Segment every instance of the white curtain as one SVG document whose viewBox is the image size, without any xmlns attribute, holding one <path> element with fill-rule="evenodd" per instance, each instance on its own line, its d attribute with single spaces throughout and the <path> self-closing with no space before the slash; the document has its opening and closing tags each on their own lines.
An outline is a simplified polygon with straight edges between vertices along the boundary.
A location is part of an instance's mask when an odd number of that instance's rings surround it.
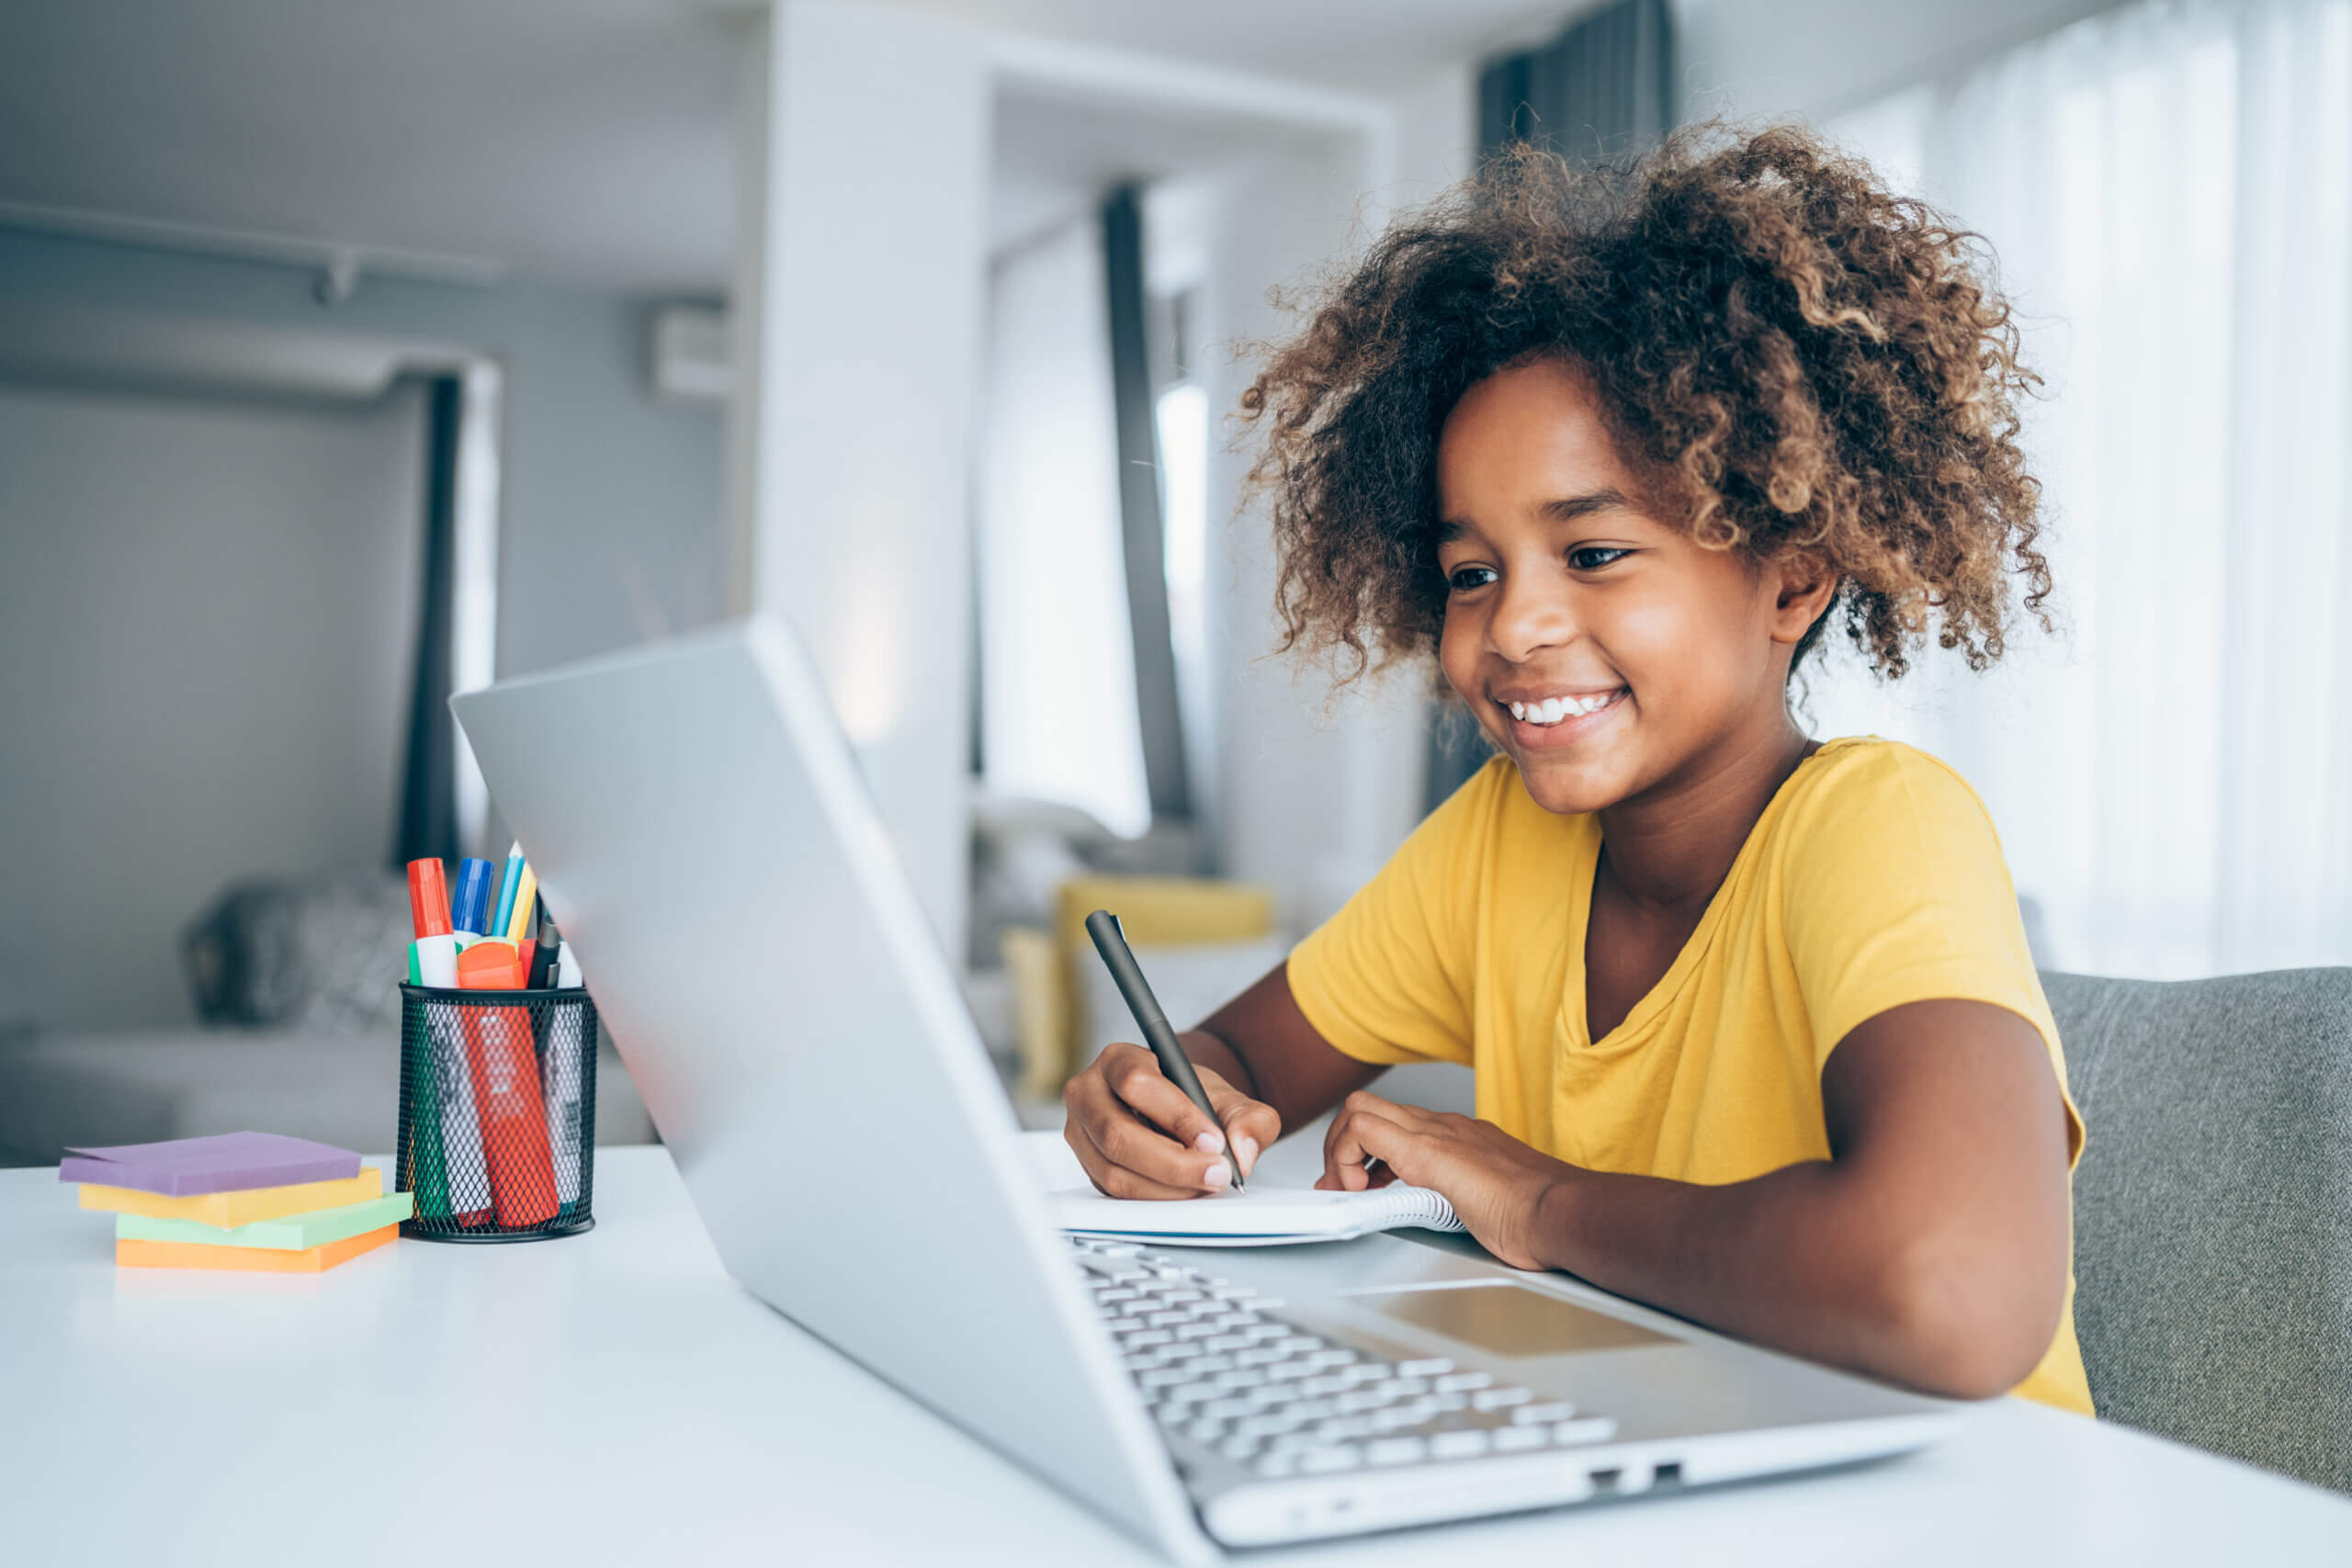
<svg viewBox="0 0 2352 1568">
<path fill-rule="evenodd" d="M 983 773 L 991 793 L 1080 806 L 1117 833 L 1137 835 L 1150 825 L 1125 572 L 1103 263 L 1098 224 L 1082 218 L 1001 255 L 991 267 L 978 520 Z M 963 701 L 963 694 L 941 693 L 941 701 Z"/>
<path fill-rule="evenodd" d="M 1991 242 L 2047 394 L 2027 412 L 2028 437 L 2046 488 L 2059 637 L 2020 626 L 2009 660 L 1985 678 L 1931 656 L 1909 681 L 1883 688 L 1843 658 L 1813 683 L 1816 733 L 1873 731 L 1917 742 L 1953 763 L 1986 797 L 2023 896 L 2035 907 L 2044 963 L 2095 973 L 2169 977 L 2352 961 L 2352 0 L 2136 5 L 2075 26 L 1953 81 L 1904 94 L 1827 128 Z"/>
</svg>

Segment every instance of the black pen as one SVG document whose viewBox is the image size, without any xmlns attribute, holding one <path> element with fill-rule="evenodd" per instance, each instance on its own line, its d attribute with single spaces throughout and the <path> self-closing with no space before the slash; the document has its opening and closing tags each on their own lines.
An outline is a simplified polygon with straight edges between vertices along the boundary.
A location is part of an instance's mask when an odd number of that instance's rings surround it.
<svg viewBox="0 0 2352 1568">
<path fill-rule="evenodd" d="M 548 988 L 555 984 L 561 943 L 560 931 L 541 901 L 537 906 L 537 939 L 530 972 L 526 977 L 526 985 L 531 988 Z"/>
<path fill-rule="evenodd" d="M 1116 917 L 1099 908 L 1085 919 L 1084 926 L 1135 1019 L 1163 1075 L 1175 1084 L 1211 1122 L 1224 1131 L 1199 1079 L 1126 942 Z M 1228 1134 L 1224 1134 L 1234 1191 L 1243 1190 L 1243 1181 Z"/>
</svg>

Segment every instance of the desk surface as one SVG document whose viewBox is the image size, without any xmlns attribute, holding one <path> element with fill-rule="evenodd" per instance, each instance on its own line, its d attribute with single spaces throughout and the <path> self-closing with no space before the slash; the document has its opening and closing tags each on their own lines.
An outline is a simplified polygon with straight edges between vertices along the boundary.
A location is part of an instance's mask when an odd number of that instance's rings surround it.
<svg viewBox="0 0 2352 1568">
<path fill-rule="evenodd" d="M 1159 1559 L 1062 1495 L 846 1361 L 729 1280 L 662 1149 L 599 1150 L 594 1232 L 561 1242 L 479 1248 L 403 1241 L 316 1278 L 113 1269 L 109 1216 L 80 1211 L 51 1168 L 0 1171 L 0 1555 L 13 1561 L 490 1565 L 775 1560 L 797 1562 L 1140 1565 Z M 1257 1556 L 1283 1562 L 1556 1564 L 1568 1561 L 1670 1563 L 1999 1562 L 2320 1561 L 2352 1539 L 2352 1501 L 2111 1427 L 2007 1400 L 1973 1411 L 1960 1438 L 1926 1454 L 1831 1474 Z"/>
</svg>

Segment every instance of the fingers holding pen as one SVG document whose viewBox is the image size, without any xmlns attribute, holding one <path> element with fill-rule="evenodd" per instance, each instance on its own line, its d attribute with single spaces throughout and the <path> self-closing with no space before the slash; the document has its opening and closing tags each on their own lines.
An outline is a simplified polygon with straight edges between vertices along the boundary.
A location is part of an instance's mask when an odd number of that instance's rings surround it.
<svg viewBox="0 0 2352 1568">
<path fill-rule="evenodd" d="M 1281 1118 L 1272 1107 L 1240 1093 L 1213 1072 L 1203 1069 L 1200 1076 L 1242 1176 L 1246 1179 L 1252 1173 L 1259 1156 L 1281 1135 Z"/>
<path fill-rule="evenodd" d="M 1179 1199 L 1221 1190 L 1231 1183 L 1224 1129 L 1161 1075 L 1148 1053 L 1132 1043 L 1109 1046 L 1099 1059 L 1066 1086 L 1067 1138 L 1097 1187 L 1112 1196 Z"/>
</svg>

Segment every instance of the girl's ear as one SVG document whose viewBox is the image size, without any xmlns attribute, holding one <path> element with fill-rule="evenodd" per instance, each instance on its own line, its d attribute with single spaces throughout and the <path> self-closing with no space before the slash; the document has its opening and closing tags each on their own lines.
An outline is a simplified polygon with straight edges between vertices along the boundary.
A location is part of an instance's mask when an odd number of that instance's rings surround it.
<svg viewBox="0 0 2352 1568">
<path fill-rule="evenodd" d="M 1794 645 L 1826 610 L 1838 586 L 1838 578 L 1825 560 L 1808 555 L 1795 554 L 1782 558 L 1770 569 L 1778 582 L 1771 637 L 1775 642 Z"/>
</svg>

